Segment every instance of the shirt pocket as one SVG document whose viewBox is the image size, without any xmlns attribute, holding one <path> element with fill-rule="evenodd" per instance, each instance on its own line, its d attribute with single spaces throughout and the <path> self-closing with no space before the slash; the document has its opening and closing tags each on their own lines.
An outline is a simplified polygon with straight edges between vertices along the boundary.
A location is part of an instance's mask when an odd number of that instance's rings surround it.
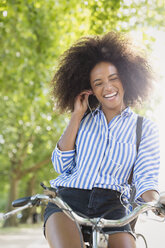
<svg viewBox="0 0 165 248">
<path fill-rule="evenodd" d="M 135 161 L 136 157 L 136 146 L 135 144 L 120 142 L 114 142 L 110 150 L 110 156 L 111 172 L 110 174 L 123 182 L 125 182 L 127 179 L 133 165 Z"/>
</svg>

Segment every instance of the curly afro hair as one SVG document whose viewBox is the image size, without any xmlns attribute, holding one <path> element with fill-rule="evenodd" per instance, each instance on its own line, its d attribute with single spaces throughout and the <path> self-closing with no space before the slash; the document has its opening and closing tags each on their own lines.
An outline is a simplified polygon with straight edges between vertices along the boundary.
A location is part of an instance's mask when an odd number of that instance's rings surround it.
<svg viewBox="0 0 165 248">
<path fill-rule="evenodd" d="M 131 41 L 122 34 L 114 32 L 110 32 L 102 36 L 83 37 L 72 46 L 62 55 L 56 72 L 52 81 L 53 89 L 53 94 L 57 104 L 57 107 L 62 111 L 73 111 L 75 97 L 84 90 L 91 88 L 90 83 L 90 72 L 98 62 L 111 62 L 117 69 L 125 92 L 124 97 L 124 103 L 128 106 L 134 106 L 136 103 L 144 101 L 148 95 L 151 88 L 153 75 L 151 69 L 145 56 L 139 49 L 135 49 Z M 95 109 L 98 105 L 98 101 L 94 96 L 90 96 L 89 100 L 90 108 Z"/>
</svg>

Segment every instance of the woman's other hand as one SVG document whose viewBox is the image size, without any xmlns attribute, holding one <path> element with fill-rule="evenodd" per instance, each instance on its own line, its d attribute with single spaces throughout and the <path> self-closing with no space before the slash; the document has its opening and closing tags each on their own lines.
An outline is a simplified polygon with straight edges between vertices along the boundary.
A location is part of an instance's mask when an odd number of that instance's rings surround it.
<svg viewBox="0 0 165 248">
<path fill-rule="evenodd" d="M 160 215 L 162 215 L 160 216 L 165 218 L 165 192 L 162 193 L 160 193 L 160 197 L 159 201 L 163 206 L 162 207 L 162 211 Z"/>
<path fill-rule="evenodd" d="M 164 192 L 160 194 L 160 203 L 164 205 L 165 205 L 165 192 Z"/>
</svg>

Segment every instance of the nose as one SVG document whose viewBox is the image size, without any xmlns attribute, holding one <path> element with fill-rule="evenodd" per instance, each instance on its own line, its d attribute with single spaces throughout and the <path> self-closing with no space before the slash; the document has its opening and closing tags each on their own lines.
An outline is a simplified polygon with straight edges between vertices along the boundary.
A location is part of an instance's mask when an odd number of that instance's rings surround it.
<svg viewBox="0 0 165 248">
<path fill-rule="evenodd" d="M 112 84 L 109 80 L 105 80 L 104 83 L 104 89 L 107 90 L 113 89 L 112 88 Z"/>
</svg>

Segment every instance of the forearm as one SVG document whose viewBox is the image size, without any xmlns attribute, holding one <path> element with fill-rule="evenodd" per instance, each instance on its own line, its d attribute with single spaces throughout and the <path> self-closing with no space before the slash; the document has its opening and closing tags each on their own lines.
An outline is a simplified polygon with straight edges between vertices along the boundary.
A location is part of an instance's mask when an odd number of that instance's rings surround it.
<svg viewBox="0 0 165 248">
<path fill-rule="evenodd" d="M 160 197 L 158 192 L 154 190 L 151 190 L 144 192 L 141 196 L 144 201 L 147 202 L 155 202 L 153 201 L 158 202 Z"/>
<path fill-rule="evenodd" d="M 70 120 L 69 124 L 66 129 L 63 135 L 59 141 L 58 144 L 58 146 L 61 151 L 65 151 L 74 150 L 75 144 L 75 142 L 77 134 L 80 124 L 82 117 L 83 116 L 78 114 L 74 113 L 73 113 Z"/>
</svg>

